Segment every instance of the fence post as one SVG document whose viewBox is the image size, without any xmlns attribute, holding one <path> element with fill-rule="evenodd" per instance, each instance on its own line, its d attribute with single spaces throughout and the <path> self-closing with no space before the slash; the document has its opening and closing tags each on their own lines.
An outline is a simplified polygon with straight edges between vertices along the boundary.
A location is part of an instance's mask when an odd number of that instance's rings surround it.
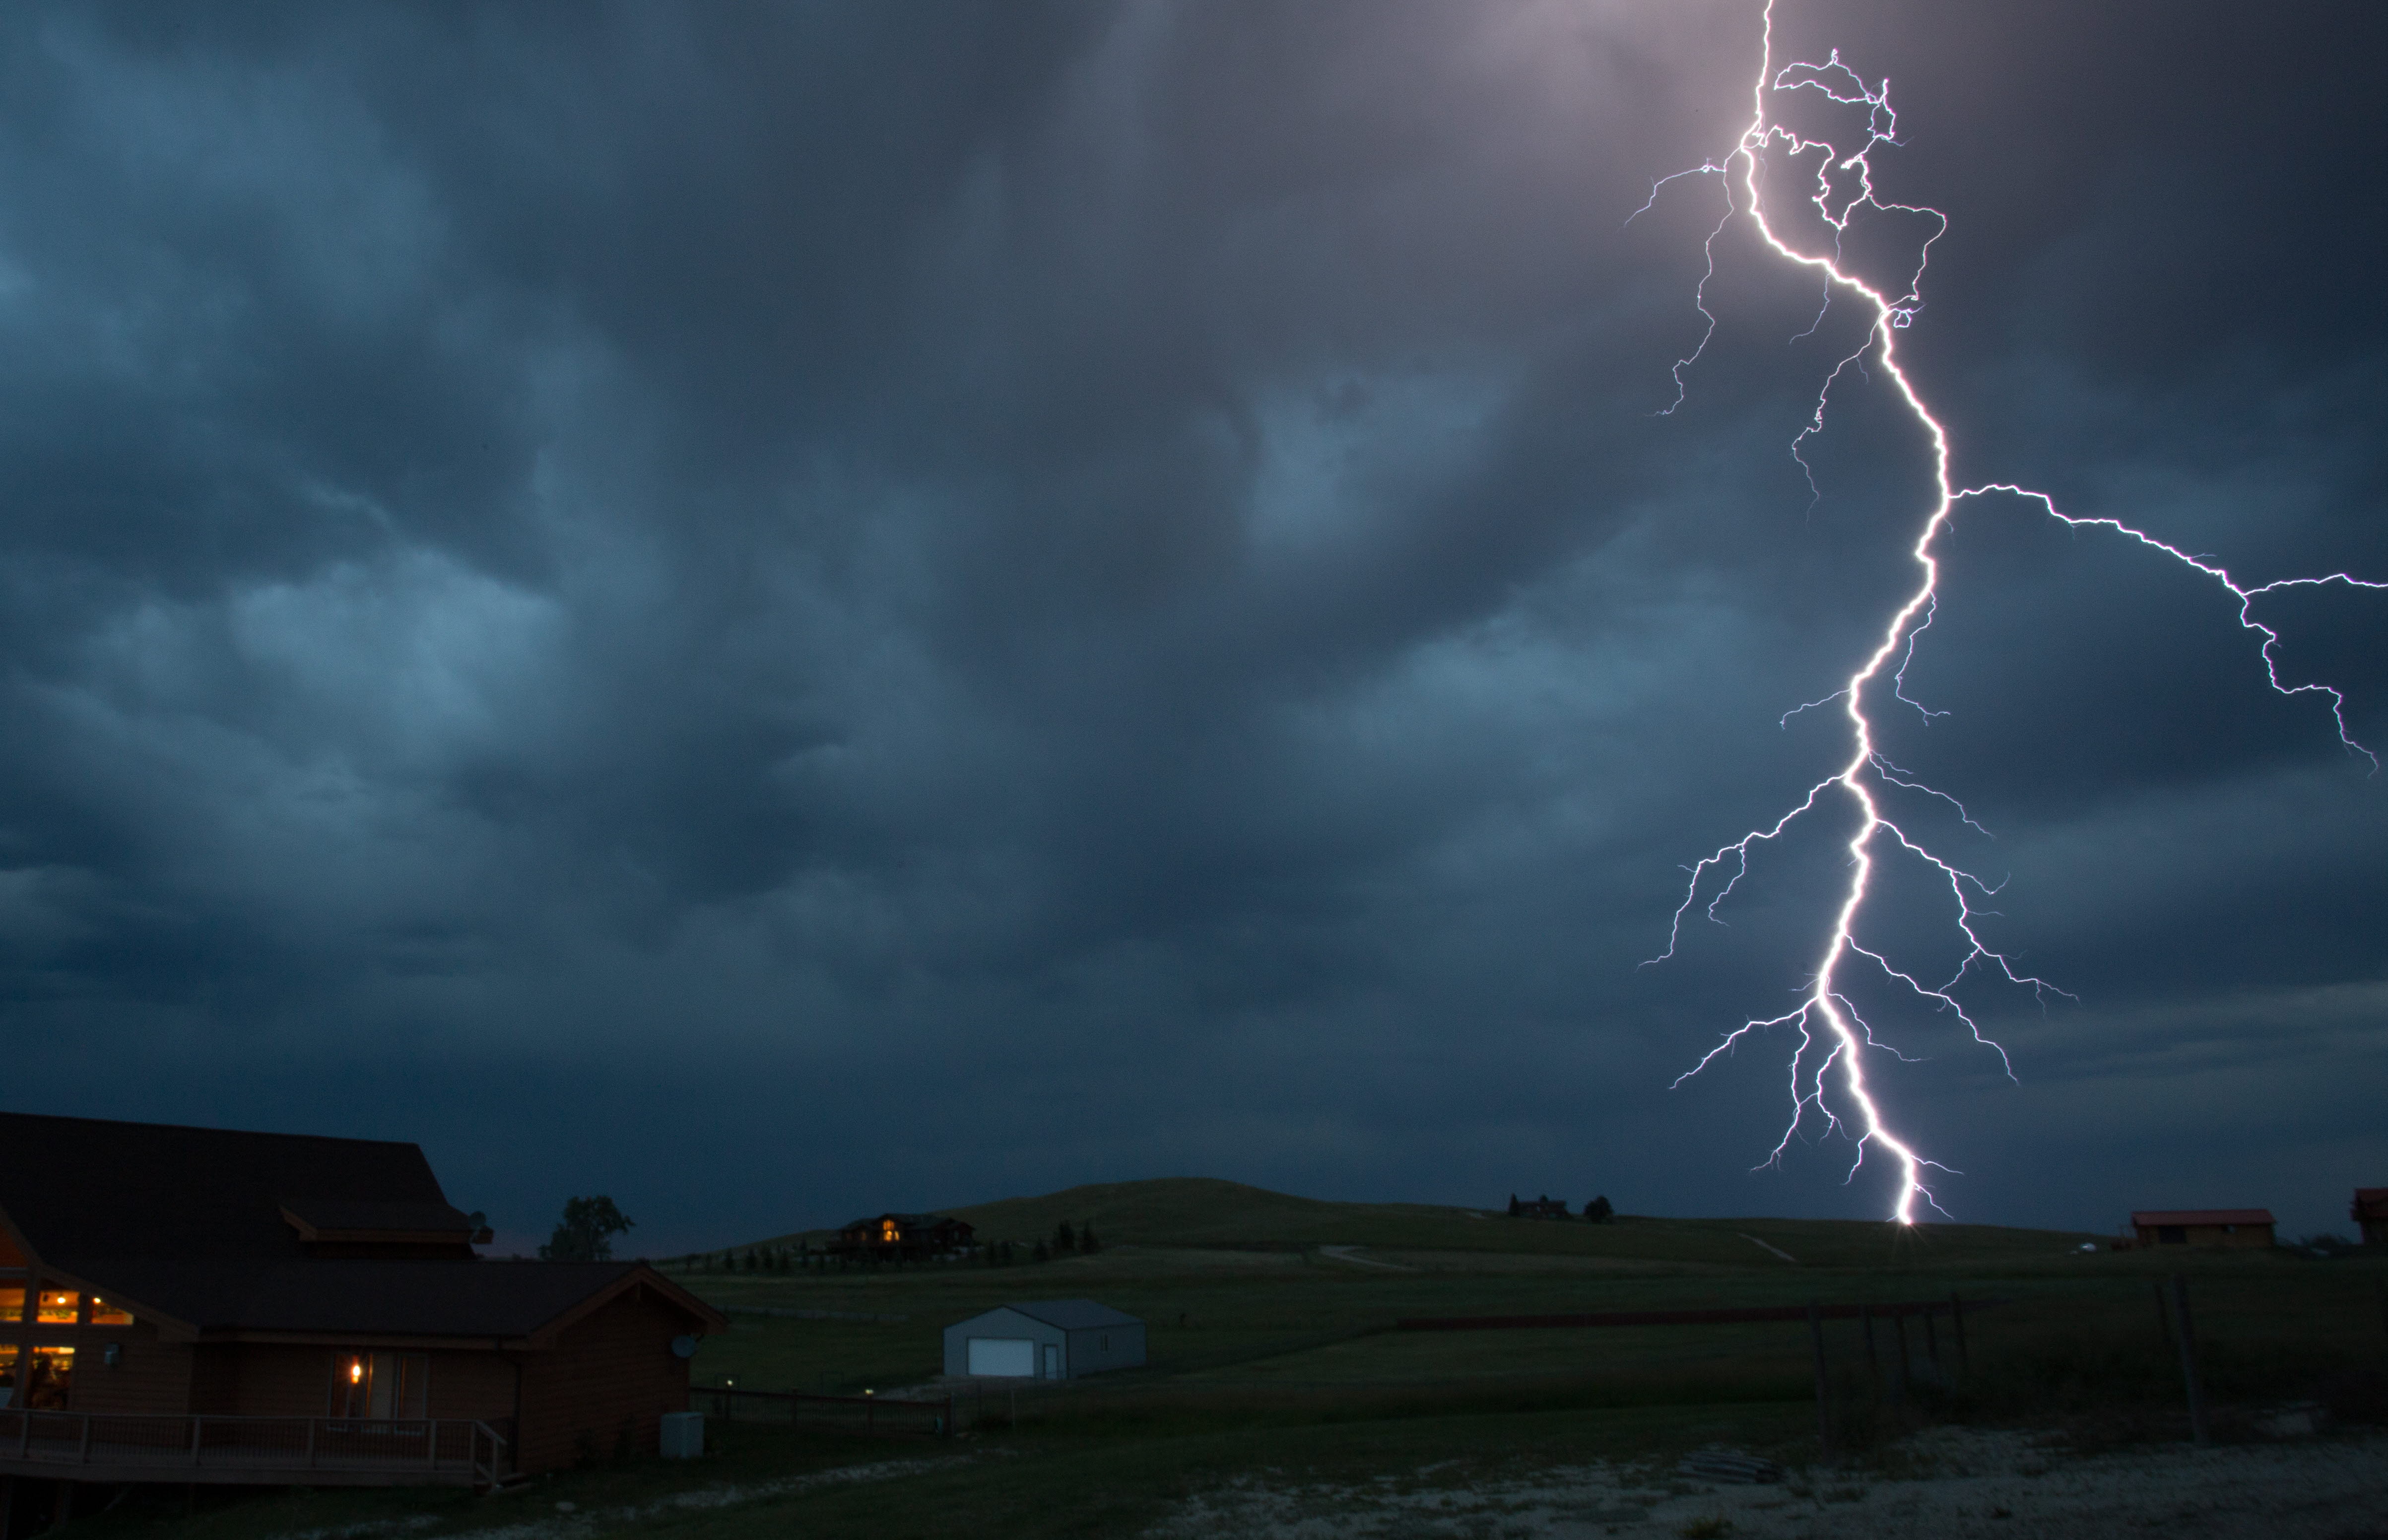
<svg viewBox="0 0 2388 1540">
<path fill-rule="evenodd" d="M 1868 1376 L 1874 1394 L 1878 1395 L 1881 1391 L 1881 1379 L 1877 1358 L 1873 1316 L 1870 1305 L 1860 1305 L 1860 1317 Z"/>
<path fill-rule="evenodd" d="M 2159 1332 L 2165 1350 L 2168 1353 L 2174 1351 L 2175 1345 L 2164 1283 L 2160 1280 L 2153 1283 L 2153 1290 Z"/>
<path fill-rule="evenodd" d="M 1898 1373 L 1892 1386 L 1891 1401 L 1895 1405 L 1903 1404 L 1909 1386 L 1911 1368 L 1909 1349 L 1905 1328 L 1906 1311 L 1904 1306 L 1894 1306 L 1893 1319 L 1898 1351 Z"/>
<path fill-rule="evenodd" d="M 311 1469 L 315 1466 L 317 1457 L 317 1434 L 319 1419 L 311 1416 L 307 1420 L 307 1432 L 306 1451 L 308 1467 Z"/>
<path fill-rule="evenodd" d="M 2173 1278 L 2174 1301 L 2178 1327 L 2178 1346 L 2189 1402 L 2193 1442 L 2202 1447 L 2209 1443 L 2205 1407 L 2195 1358 L 2195 1344 L 2186 1274 L 2176 1273 Z"/>
<path fill-rule="evenodd" d="M 80 1442 L 78 1457 L 79 1463 L 88 1463 L 91 1437 L 91 1414 L 87 1412 L 82 1415 Z"/>
<path fill-rule="evenodd" d="M 196 1467 L 201 1463 L 203 1417 L 195 1415 L 192 1419 L 191 1464 Z"/>
<path fill-rule="evenodd" d="M 1811 1301 L 1807 1310 L 1813 1351 L 1820 1455 L 1824 1457 L 1830 1457 L 1831 1439 L 1827 1364 L 1820 1305 Z"/>
<path fill-rule="evenodd" d="M 1963 1309 L 1960 1294 L 1953 1290 L 1950 1298 L 1952 1324 L 1962 1375 L 1970 1376 L 1970 1359 L 1963 1317 Z"/>
</svg>

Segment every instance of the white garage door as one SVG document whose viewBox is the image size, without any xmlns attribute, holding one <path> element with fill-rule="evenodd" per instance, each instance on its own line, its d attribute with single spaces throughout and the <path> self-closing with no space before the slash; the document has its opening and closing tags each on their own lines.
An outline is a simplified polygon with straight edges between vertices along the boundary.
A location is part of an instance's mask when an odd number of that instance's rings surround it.
<svg viewBox="0 0 2388 1540">
<path fill-rule="evenodd" d="M 1034 1342 L 1023 1339 L 1001 1339 L 972 1338 L 968 1340 L 968 1372 L 972 1375 L 1030 1377 L 1035 1371 Z"/>
</svg>

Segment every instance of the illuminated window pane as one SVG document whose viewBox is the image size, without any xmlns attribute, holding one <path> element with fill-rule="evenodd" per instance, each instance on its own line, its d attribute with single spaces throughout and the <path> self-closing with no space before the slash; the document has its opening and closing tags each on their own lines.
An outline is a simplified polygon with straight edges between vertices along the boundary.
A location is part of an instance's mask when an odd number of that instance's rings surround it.
<svg viewBox="0 0 2388 1540">
<path fill-rule="evenodd" d="M 73 1372 L 75 1350 L 72 1346 L 38 1345 L 33 1347 L 22 1394 L 22 1405 L 32 1409 L 65 1409 L 68 1406 Z"/>
<path fill-rule="evenodd" d="M 129 1311 L 98 1296 L 94 1296 L 91 1303 L 91 1324 L 118 1325 L 132 1324 L 133 1319 Z"/>
<path fill-rule="evenodd" d="M 40 1291 L 36 1320 L 43 1323 L 73 1323 L 79 1318 L 80 1296 L 76 1291 Z"/>
<path fill-rule="evenodd" d="M 26 1298 L 26 1290 L 22 1287 L 0 1288 L 0 1321 L 16 1322 L 22 1319 Z"/>
<path fill-rule="evenodd" d="M 383 1352 L 344 1351 L 333 1355 L 328 1410 L 329 1416 L 359 1419 L 421 1419 L 427 1415 L 427 1355 Z"/>
<path fill-rule="evenodd" d="M 0 1344 L 0 1406 L 14 1406 L 19 1348 L 16 1343 Z"/>
</svg>

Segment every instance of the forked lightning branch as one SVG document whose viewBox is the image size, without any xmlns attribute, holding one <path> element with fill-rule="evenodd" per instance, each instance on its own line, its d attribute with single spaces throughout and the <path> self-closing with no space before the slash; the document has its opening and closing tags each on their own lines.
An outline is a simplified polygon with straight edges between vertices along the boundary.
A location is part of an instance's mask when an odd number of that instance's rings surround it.
<svg viewBox="0 0 2388 1540">
<path fill-rule="evenodd" d="M 1906 698 L 1903 679 L 1919 636 L 1934 618 L 1940 566 L 1935 548 L 1961 502 L 2002 493 L 2073 528 L 2106 530 L 2205 575 L 2236 605 L 2239 626 L 2255 636 L 2269 687 L 2282 694 L 2326 699 L 2341 742 L 2378 770 L 2378 758 L 2351 734 L 2343 693 L 2327 683 L 2285 681 L 2280 671 L 2277 633 L 2253 615 L 2256 598 L 2284 590 L 2328 585 L 2388 589 L 2345 573 L 2244 584 L 2214 557 L 2195 555 L 2116 519 L 2069 516 L 2049 493 L 2004 482 L 1960 489 L 1950 481 L 1950 438 L 1899 362 L 1898 338 L 1916 317 L 1931 247 L 1949 228 L 1941 211 L 1877 197 L 1872 156 L 1898 140 L 1887 80 L 1870 84 L 1833 52 L 1823 63 L 1773 64 L 1772 0 L 1767 0 L 1749 123 L 1728 155 L 1655 183 L 1646 210 L 1677 181 L 1711 178 L 1722 189 L 1724 210 L 1704 245 L 1708 263 L 1693 299 L 1707 325 L 1697 347 L 1675 363 L 1676 407 L 1718 326 L 1707 293 L 1716 275 L 1716 244 L 1735 220 L 1746 220 L 1768 251 L 1819 276 L 1827 310 L 1836 300 L 1858 303 L 1872 319 L 1861 344 L 1825 374 L 1810 417 L 1789 447 L 1806 473 L 1805 440 L 1823 428 L 1835 387 L 1854 371 L 1886 380 L 1930 442 L 1935 492 L 1911 548 L 1918 580 L 1884 625 L 1877 643 L 1835 692 L 1793 711 L 1837 704 L 1848 720 L 1849 754 L 1837 771 L 1811 785 L 1775 821 L 1727 841 L 1694 865 L 1658 963 L 1675 956 L 1685 919 L 1697 908 L 1710 921 L 1751 871 L 1752 858 L 1808 816 L 1836 803 L 1857 819 L 1847 846 L 1849 872 L 1796 1009 L 1734 1027 L 1674 1084 L 1679 1085 L 1755 1034 L 1782 1028 L 1797 1037 L 1788 1066 L 1789 1120 L 1763 1165 L 1777 1163 L 1813 1120 L 1818 1137 L 1845 1136 L 1854 1144 L 1850 1178 L 1876 1150 L 1899 1163 L 1895 1220 L 1912 1225 L 1919 1201 L 1938 1209 L 1925 1174 L 1949 1169 L 1923 1153 L 1914 1134 L 1900 1129 L 1869 1081 L 1869 1063 L 1890 1050 L 1854 1004 L 1845 980 L 1855 970 L 1870 971 L 1916 1005 L 1953 1019 L 2009 1070 L 2004 1050 L 1986 1037 L 1953 991 L 1982 975 L 2044 995 L 2055 986 L 2023 973 L 1984 940 L 1977 927 L 1989 886 L 1938 854 L 1893 818 L 1893 808 L 1938 801 L 1972 823 L 1960 804 L 1884 757 L 1872 712 Z M 1961 961 L 1946 977 L 1925 977 L 1868 943 L 1868 898 L 1878 870 L 1886 862 L 1908 862 L 1950 893 Z M 1841 242 L 1856 219 L 1900 215 L 1930 225 L 1902 286 L 1869 282 L 1853 272 Z M 1805 189 L 1831 250 L 1799 250 L 1768 201 L 1769 174 Z M 1849 131 L 1853 147 L 1809 136 L 1782 121 L 1780 107 L 1811 92 L 1863 128 Z"/>
</svg>

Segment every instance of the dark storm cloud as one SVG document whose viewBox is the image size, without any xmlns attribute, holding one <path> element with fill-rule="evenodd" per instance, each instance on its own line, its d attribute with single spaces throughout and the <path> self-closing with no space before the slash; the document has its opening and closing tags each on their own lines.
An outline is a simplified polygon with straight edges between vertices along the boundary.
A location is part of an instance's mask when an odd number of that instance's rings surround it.
<svg viewBox="0 0 2388 1540">
<path fill-rule="evenodd" d="M 655 1246 L 1076 1181 L 1199 1170 L 1340 1195 L 1448 1197 L 1597 1185 L 1628 1207 L 1876 1212 L 1831 1152 L 1747 1179 L 1782 1115 L 1776 1042 L 1666 1092 L 1717 1032 L 1790 999 L 1838 872 L 1837 823 L 1803 830 L 1658 969 L 1683 864 L 1782 808 L 1847 752 L 1830 710 L 1776 719 L 1833 688 L 1896 601 L 1927 464 L 1878 380 L 1846 384 L 1806 483 L 1785 450 L 1861 318 L 1839 305 L 1806 340 L 1817 292 L 1731 229 L 1717 242 L 1716 336 L 1669 416 L 1718 183 L 1687 179 L 1628 225 L 1654 178 L 1726 150 L 1747 108 L 1757 9 L 1521 4 L 253 10 L 236 21 L 105 8 L 15 17 L 0 97 L 0 698 L 5 998 L 42 1108 L 426 1139 L 461 1199 L 532 1230 L 567 1190 L 614 1190 Z M 2376 1088 L 2382 798 L 2311 700 L 2281 701 L 2211 584 L 1996 499 L 1962 515 L 1947 596 L 1910 677 L 1941 718 L 1886 726 L 1894 755 L 1963 796 L 1994 840 L 1918 804 L 1919 821 L 2004 888 L 1994 936 L 2083 1001 L 1968 997 L 2016 1045 L 2020 1087 L 1939 1022 L 1900 1021 L 1931 1063 L 1896 1073 L 1899 1094 L 1970 1177 L 1950 1195 L 1967 1216 L 2104 1225 L 2129 1203 L 2202 1199 L 2198 1172 L 2309 1228 L 2381 1147 L 2351 1087 Z M 2367 109 L 2360 48 L 2228 11 L 1782 6 L 1782 45 L 1891 76 L 1904 119 L 1885 190 L 1951 210 L 1905 355 L 1958 429 L 1961 475 L 2021 478 L 2268 577 L 2388 564 L 2381 526 L 2382 301 L 2346 280 L 2380 232 L 2377 173 L 2334 146 Z M 2379 605 L 2327 593 L 2267 600 L 2287 678 L 2342 681 L 2358 732 L 2388 739 Z M 1950 942 L 1912 874 L 1880 924 L 1926 958 Z M 2051 1197 L 2057 1167 L 2110 1174 Z"/>
</svg>

